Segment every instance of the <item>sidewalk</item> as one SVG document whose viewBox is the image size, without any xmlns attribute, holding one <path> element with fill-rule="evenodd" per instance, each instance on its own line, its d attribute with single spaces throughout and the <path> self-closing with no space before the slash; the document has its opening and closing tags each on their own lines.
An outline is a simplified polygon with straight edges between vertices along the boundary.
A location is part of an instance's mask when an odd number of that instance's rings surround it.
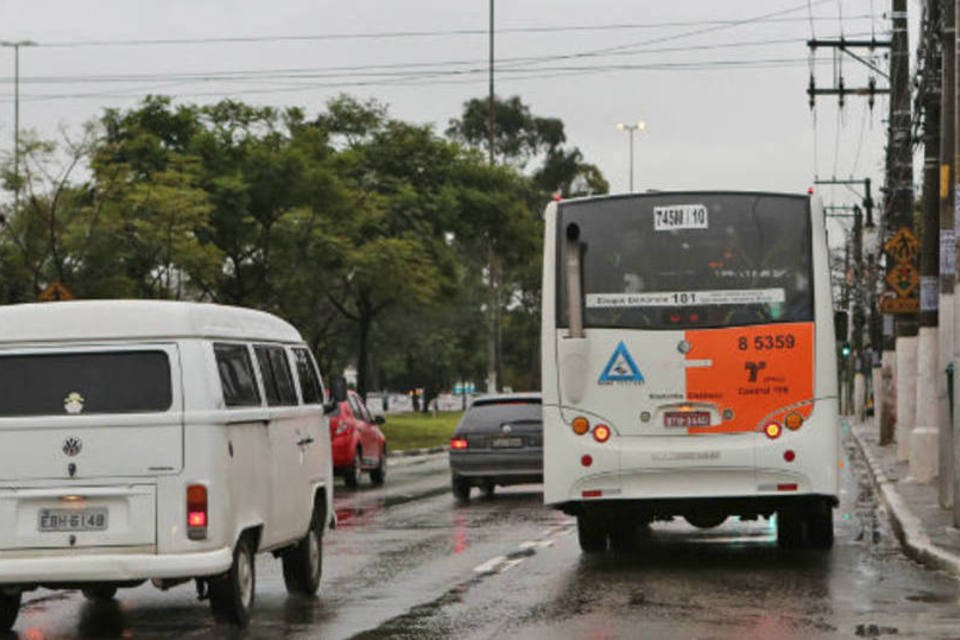
<svg viewBox="0 0 960 640">
<path fill-rule="evenodd" d="M 960 577 L 960 531 L 952 527 L 952 511 L 939 508 L 937 483 L 921 484 L 907 480 L 909 466 L 907 462 L 896 462 L 896 445 L 881 447 L 878 443 L 879 431 L 869 417 L 865 423 L 857 423 L 850 419 L 846 420 L 853 440 L 863 455 L 872 474 L 879 498 L 888 511 L 894 531 L 908 555 L 930 566 L 948 571 Z"/>
</svg>

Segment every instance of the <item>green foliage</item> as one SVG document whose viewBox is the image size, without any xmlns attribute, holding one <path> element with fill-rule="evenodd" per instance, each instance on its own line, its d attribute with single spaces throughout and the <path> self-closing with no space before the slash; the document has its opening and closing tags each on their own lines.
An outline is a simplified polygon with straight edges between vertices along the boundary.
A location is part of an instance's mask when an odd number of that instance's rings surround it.
<svg viewBox="0 0 960 640">
<path fill-rule="evenodd" d="M 381 428 L 385 435 L 390 449 L 396 451 L 419 448 L 426 448 L 444 445 L 448 445 L 450 440 L 463 412 L 439 412 L 436 416 L 421 413 L 399 414 L 392 414 L 387 417 L 387 421 Z"/>
</svg>

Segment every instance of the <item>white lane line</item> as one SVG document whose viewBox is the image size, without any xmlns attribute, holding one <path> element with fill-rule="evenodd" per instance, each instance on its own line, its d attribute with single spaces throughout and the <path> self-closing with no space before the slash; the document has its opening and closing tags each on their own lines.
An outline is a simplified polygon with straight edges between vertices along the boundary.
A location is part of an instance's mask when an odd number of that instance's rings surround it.
<svg viewBox="0 0 960 640">
<path fill-rule="evenodd" d="M 494 573 L 499 565 L 507 561 L 506 556 L 498 556 L 486 562 L 474 567 L 473 571 L 481 574 Z"/>
<path fill-rule="evenodd" d="M 506 562 L 500 567 L 498 573 L 504 573 L 508 571 L 514 567 L 522 563 L 526 558 L 517 558 Z"/>
</svg>

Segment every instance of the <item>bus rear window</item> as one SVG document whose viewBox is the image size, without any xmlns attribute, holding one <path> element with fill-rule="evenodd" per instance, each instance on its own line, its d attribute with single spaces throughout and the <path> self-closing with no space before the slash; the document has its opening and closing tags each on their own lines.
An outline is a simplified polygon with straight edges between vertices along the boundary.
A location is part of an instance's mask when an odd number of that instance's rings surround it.
<svg viewBox="0 0 960 640">
<path fill-rule="evenodd" d="M 0 356 L 0 417 L 69 414 L 102 414 L 160 412 L 169 410 L 172 403 L 171 371 L 167 353 L 160 351 L 113 351 Z"/>
</svg>

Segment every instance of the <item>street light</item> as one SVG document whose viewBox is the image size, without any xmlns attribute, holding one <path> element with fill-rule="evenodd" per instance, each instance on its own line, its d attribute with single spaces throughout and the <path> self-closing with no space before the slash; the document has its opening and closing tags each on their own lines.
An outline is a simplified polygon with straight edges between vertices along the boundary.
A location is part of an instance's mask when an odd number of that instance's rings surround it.
<svg viewBox="0 0 960 640">
<path fill-rule="evenodd" d="M 634 190 L 633 180 L 634 172 L 634 156 L 633 143 L 634 137 L 633 133 L 636 131 L 641 131 L 645 130 L 646 125 L 644 121 L 638 121 L 634 123 L 625 123 L 621 122 L 617 124 L 617 129 L 628 132 L 629 142 L 629 190 L 632 194 Z"/>
<path fill-rule="evenodd" d="M 14 102 L 14 211 L 18 211 L 20 185 L 19 180 L 19 132 L 20 128 L 19 123 L 19 53 L 20 47 L 31 46 L 36 46 L 36 42 L 29 40 L 10 41 L 4 40 L 0 40 L 0 47 L 14 48 L 14 92 L 15 90 Z"/>
</svg>

